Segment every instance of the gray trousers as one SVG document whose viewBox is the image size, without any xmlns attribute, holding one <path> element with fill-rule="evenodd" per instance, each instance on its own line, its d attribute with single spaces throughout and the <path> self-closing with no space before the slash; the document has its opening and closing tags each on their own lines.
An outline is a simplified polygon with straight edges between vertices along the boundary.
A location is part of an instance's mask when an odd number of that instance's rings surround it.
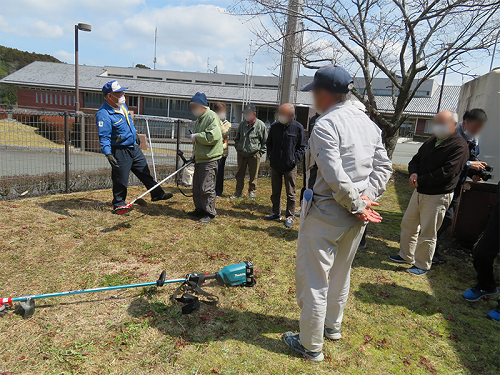
<svg viewBox="0 0 500 375">
<path fill-rule="evenodd" d="M 272 193 L 271 197 L 272 207 L 272 213 L 281 214 L 281 195 L 283 180 L 285 184 L 285 189 L 287 200 L 286 213 L 286 217 L 293 217 L 295 213 L 296 199 L 296 188 L 295 190 L 296 183 L 297 171 L 297 167 L 287 172 L 282 172 L 275 169 L 271 167 L 271 175 Z"/>
<path fill-rule="evenodd" d="M 210 162 L 202 163 L 195 163 L 193 179 L 193 200 L 196 210 L 206 212 L 209 216 L 214 217 L 216 216 L 215 204 L 216 194 L 215 189 L 217 172 L 218 170 L 218 160 Z"/>
</svg>

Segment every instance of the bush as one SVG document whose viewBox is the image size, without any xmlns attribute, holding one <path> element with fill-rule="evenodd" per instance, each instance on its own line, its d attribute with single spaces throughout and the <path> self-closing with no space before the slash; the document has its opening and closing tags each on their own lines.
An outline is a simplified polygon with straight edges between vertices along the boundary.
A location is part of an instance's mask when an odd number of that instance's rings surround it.
<svg viewBox="0 0 500 375">
<path fill-rule="evenodd" d="M 0 107 L 0 120 L 4 120 L 8 118 L 8 114 L 4 109 Z"/>
<path fill-rule="evenodd" d="M 39 115 L 28 113 L 30 112 L 17 112 L 12 114 L 12 118 L 17 121 L 26 125 L 37 127 L 37 125 L 39 121 Z"/>
<path fill-rule="evenodd" d="M 64 117 L 60 116 L 45 115 L 39 117 L 38 126 L 41 135 L 46 138 L 54 142 L 59 143 L 64 143 L 64 132 L 65 128 Z M 74 124 L 74 119 L 70 118 L 68 119 L 69 125 L 69 133 L 71 134 L 73 130 Z"/>
</svg>

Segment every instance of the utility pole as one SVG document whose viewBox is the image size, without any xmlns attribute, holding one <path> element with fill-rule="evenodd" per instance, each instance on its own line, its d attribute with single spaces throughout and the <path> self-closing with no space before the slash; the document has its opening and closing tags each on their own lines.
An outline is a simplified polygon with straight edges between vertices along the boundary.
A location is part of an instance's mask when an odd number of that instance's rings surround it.
<svg viewBox="0 0 500 375">
<path fill-rule="evenodd" d="M 155 27 L 155 31 L 154 48 L 154 57 L 153 62 L 154 68 L 152 69 L 156 69 L 156 64 L 157 60 L 156 56 L 157 44 L 157 27 Z"/>
<path fill-rule="evenodd" d="M 300 68 L 300 62 L 296 55 L 296 51 L 300 49 L 303 39 L 303 22 L 300 16 L 303 11 L 304 0 L 289 0 L 287 24 L 286 25 L 286 33 L 284 40 L 281 63 L 280 76 L 280 87 L 278 101 L 280 105 L 286 103 L 295 103 L 297 90 L 298 80 Z"/>
</svg>

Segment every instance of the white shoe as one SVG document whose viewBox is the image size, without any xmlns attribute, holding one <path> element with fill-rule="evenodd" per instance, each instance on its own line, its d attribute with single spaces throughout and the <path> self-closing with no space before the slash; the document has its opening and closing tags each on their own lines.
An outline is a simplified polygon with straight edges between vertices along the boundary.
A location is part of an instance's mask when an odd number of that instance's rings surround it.
<svg viewBox="0 0 500 375">
<path fill-rule="evenodd" d="M 300 217 L 301 213 L 301 209 L 299 209 L 295 214 L 296 217 Z"/>
<path fill-rule="evenodd" d="M 249 193 L 249 197 L 251 200 L 255 200 L 255 196 L 256 197 L 254 192 L 250 192 L 252 193 Z"/>
<path fill-rule="evenodd" d="M 339 340 L 343 337 L 341 335 L 341 331 L 339 328 L 338 330 L 329 328 L 325 326 L 324 329 L 324 336 L 329 339 L 334 340 Z"/>
</svg>

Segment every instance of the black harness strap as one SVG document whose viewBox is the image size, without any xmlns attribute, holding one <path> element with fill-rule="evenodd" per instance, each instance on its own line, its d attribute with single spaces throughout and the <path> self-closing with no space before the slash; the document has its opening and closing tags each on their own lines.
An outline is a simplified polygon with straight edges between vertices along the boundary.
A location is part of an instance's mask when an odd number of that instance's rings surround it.
<svg viewBox="0 0 500 375">
<path fill-rule="evenodd" d="M 207 292 L 202 289 L 201 286 L 203 282 L 203 278 L 201 275 L 198 279 L 198 282 L 191 280 L 189 274 L 187 278 L 174 292 L 173 299 L 185 304 L 182 308 L 182 314 L 189 314 L 195 310 L 200 309 L 200 302 L 210 305 L 215 305 L 219 302 L 219 298 L 215 295 Z M 199 298 L 191 294 L 184 292 L 181 297 L 178 297 L 180 291 L 184 288 L 193 292 L 199 295 L 207 297 L 207 300 L 199 300 Z"/>
</svg>

